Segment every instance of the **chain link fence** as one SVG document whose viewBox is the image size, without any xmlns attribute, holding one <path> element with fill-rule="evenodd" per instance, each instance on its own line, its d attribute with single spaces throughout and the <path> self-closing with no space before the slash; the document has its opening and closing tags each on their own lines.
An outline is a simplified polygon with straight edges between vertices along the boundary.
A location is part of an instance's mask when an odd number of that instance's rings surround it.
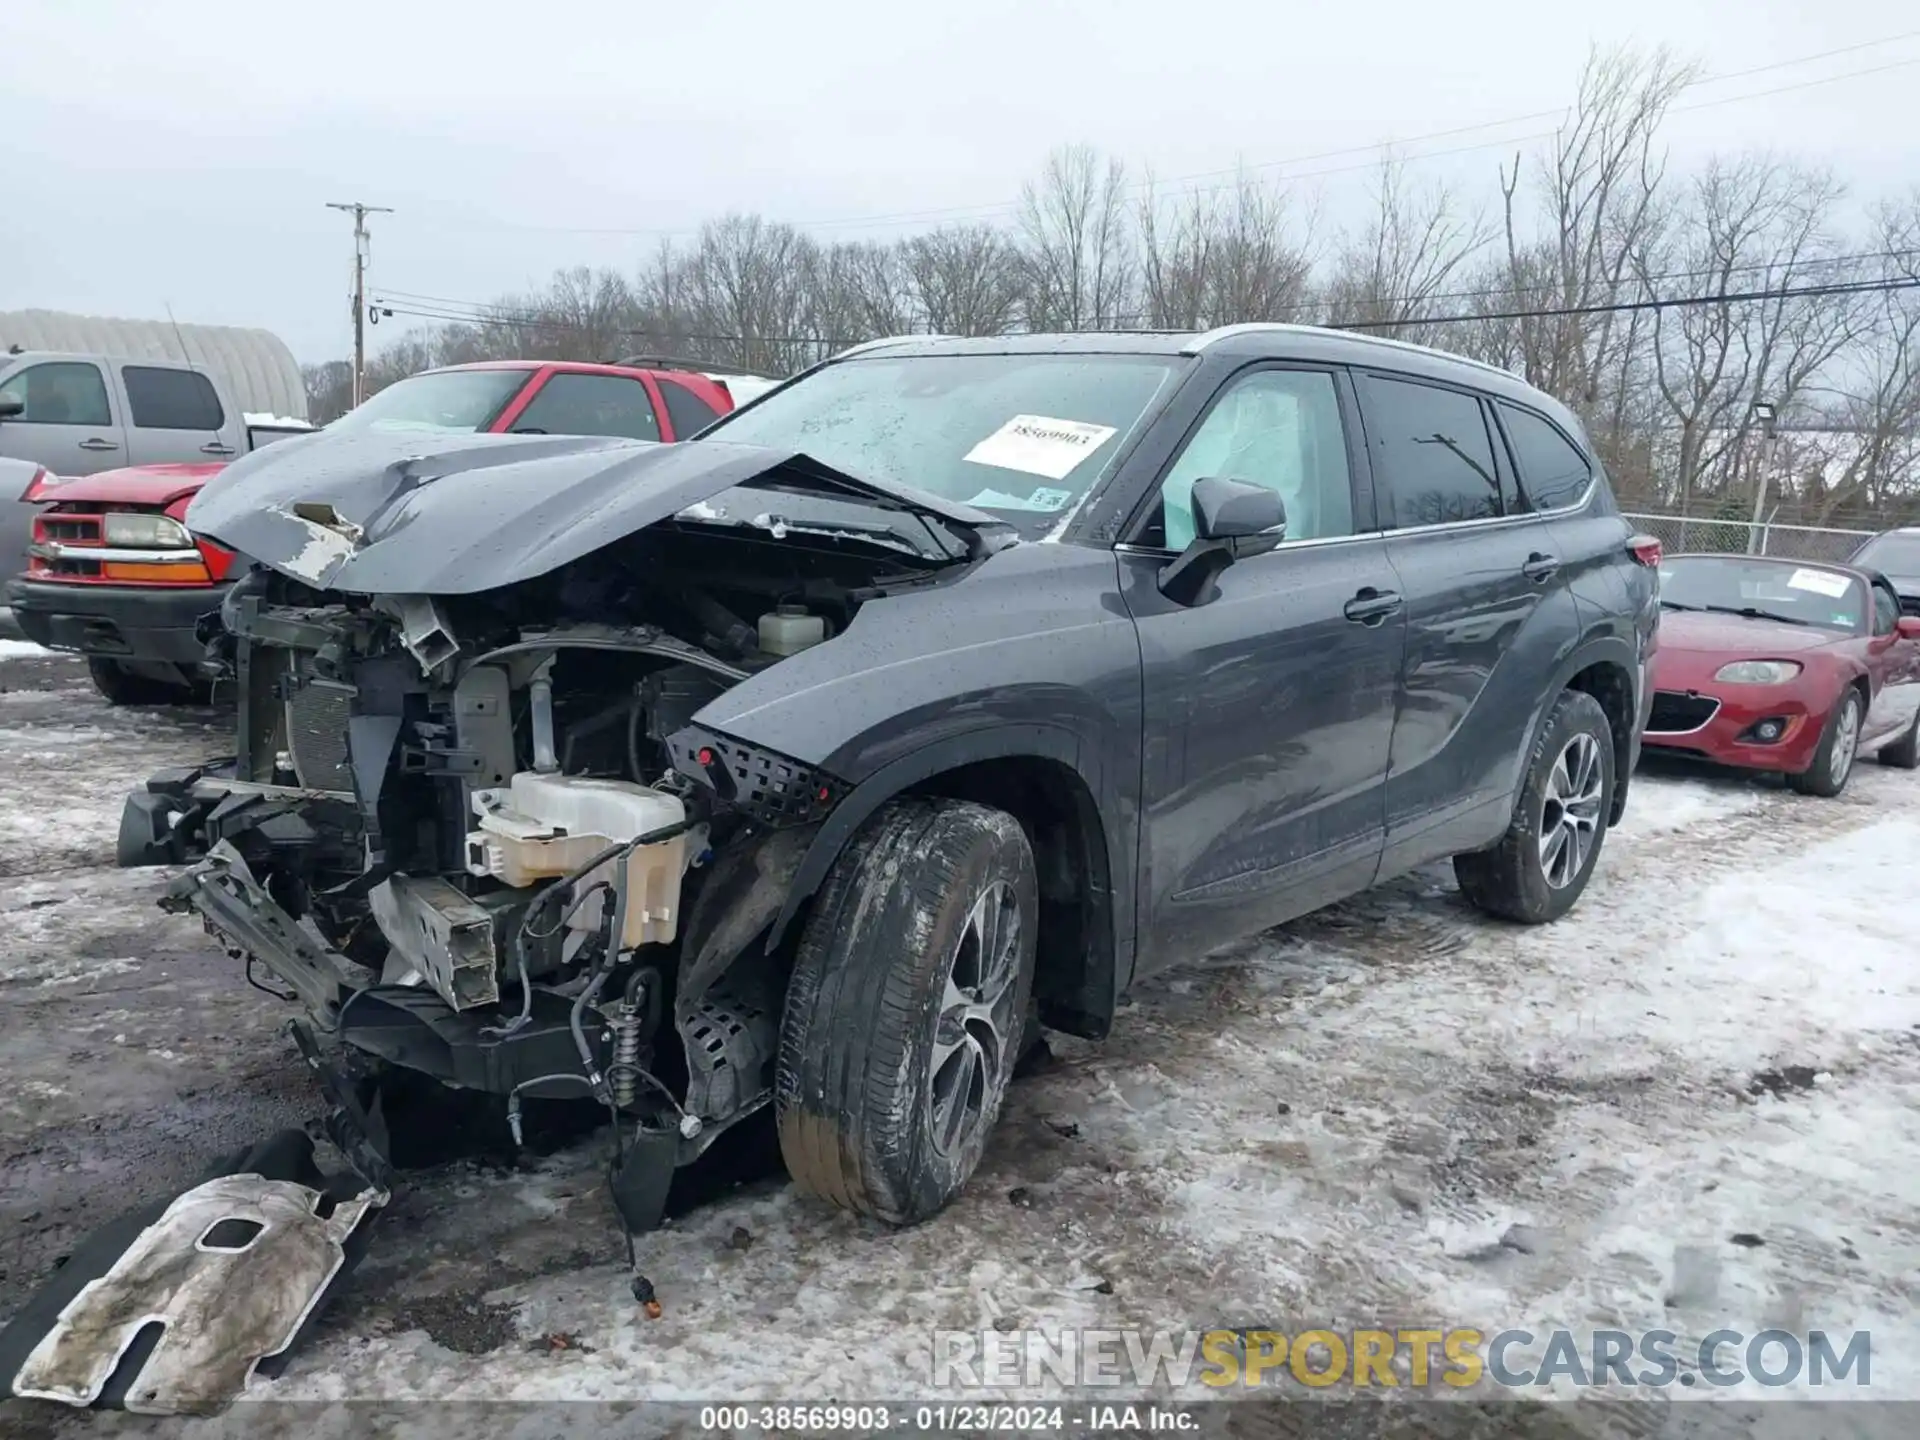
<svg viewBox="0 0 1920 1440">
<path fill-rule="evenodd" d="M 1668 553 L 1711 553 L 1756 554 L 1825 563 L 1845 562 L 1874 531 L 1808 527 L 1668 515 L 1628 514 L 1624 517 L 1649 534 L 1659 539 Z"/>
</svg>

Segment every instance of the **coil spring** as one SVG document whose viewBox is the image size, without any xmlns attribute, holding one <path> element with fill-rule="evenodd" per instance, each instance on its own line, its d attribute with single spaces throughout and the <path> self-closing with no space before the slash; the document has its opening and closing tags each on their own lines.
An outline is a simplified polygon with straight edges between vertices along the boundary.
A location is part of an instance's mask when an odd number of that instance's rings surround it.
<svg viewBox="0 0 1920 1440">
<path fill-rule="evenodd" d="M 613 1038 L 612 1061 L 609 1072 L 615 1104 L 626 1108 L 634 1103 L 638 1094 L 639 1056 L 641 1040 L 641 1015 L 634 1007 L 622 1005 L 610 1022 Z"/>
</svg>

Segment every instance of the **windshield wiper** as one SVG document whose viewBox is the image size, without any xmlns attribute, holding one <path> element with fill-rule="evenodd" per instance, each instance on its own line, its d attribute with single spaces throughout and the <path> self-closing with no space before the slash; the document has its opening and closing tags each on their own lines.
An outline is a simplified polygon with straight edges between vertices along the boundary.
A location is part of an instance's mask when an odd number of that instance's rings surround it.
<svg viewBox="0 0 1920 1440">
<path fill-rule="evenodd" d="M 1681 602 L 1663 598 L 1659 601 L 1660 607 L 1684 611 L 1697 611 L 1701 609 L 1700 605 Z"/>
<path fill-rule="evenodd" d="M 1750 606 L 1746 607 L 1736 607 L 1716 605 L 1706 605 L 1699 608 L 1716 613 L 1730 614 L 1746 618 L 1768 620 L 1795 625 L 1806 626 L 1813 622 L 1797 617 L 1773 612 Z"/>
</svg>

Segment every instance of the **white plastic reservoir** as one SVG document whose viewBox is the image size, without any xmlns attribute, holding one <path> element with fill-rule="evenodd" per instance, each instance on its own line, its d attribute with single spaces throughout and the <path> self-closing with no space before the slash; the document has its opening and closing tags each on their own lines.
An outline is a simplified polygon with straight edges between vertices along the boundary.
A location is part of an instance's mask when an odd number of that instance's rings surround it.
<svg viewBox="0 0 1920 1440">
<path fill-rule="evenodd" d="M 768 654 L 785 657 L 823 642 L 826 637 L 825 619 L 809 613 L 802 604 L 782 603 L 774 611 L 760 616 L 757 629 L 759 647 Z"/>
<path fill-rule="evenodd" d="M 686 813 L 680 799 L 631 782 L 528 771 L 514 774 L 507 788 L 476 791 L 472 799 L 479 826 L 467 835 L 467 867 L 472 874 L 496 877 L 508 886 L 523 887 L 566 875 L 609 846 L 682 821 Z M 626 860 L 628 908 L 619 948 L 672 941 L 676 936 L 681 882 L 689 860 L 689 834 L 632 850 Z M 579 909 L 569 923 L 574 929 L 596 930 L 610 894 L 602 892 Z M 584 876 L 575 894 L 601 880 L 613 880 L 616 860 Z M 541 917 L 541 926 L 553 925 L 558 915 Z"/>
</svg>

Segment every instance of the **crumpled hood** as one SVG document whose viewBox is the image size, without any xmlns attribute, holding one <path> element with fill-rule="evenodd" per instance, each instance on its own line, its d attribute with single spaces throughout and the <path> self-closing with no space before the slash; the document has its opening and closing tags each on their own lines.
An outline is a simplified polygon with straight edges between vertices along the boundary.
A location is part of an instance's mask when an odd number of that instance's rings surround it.
<svg viewBox="0 0 1920 1440">
<path fill-rule="evenodd" d="M 713 496 L 782 471 L 781 482 L 827 495 L 860 499 L 950 522 L 965 532 L 1002 525 L 984 512 L 916 492 L 852 478 L 796 452 L 712 441 L 671 445 L 607 438 L 518 435 L 330 434 L 323 431 L 277 442 L 234 463 L 200 490 L 184 517 L 188 529 L 316 588 L 371 594 L 467 595 L 538 577 Z"/>
</svg>

